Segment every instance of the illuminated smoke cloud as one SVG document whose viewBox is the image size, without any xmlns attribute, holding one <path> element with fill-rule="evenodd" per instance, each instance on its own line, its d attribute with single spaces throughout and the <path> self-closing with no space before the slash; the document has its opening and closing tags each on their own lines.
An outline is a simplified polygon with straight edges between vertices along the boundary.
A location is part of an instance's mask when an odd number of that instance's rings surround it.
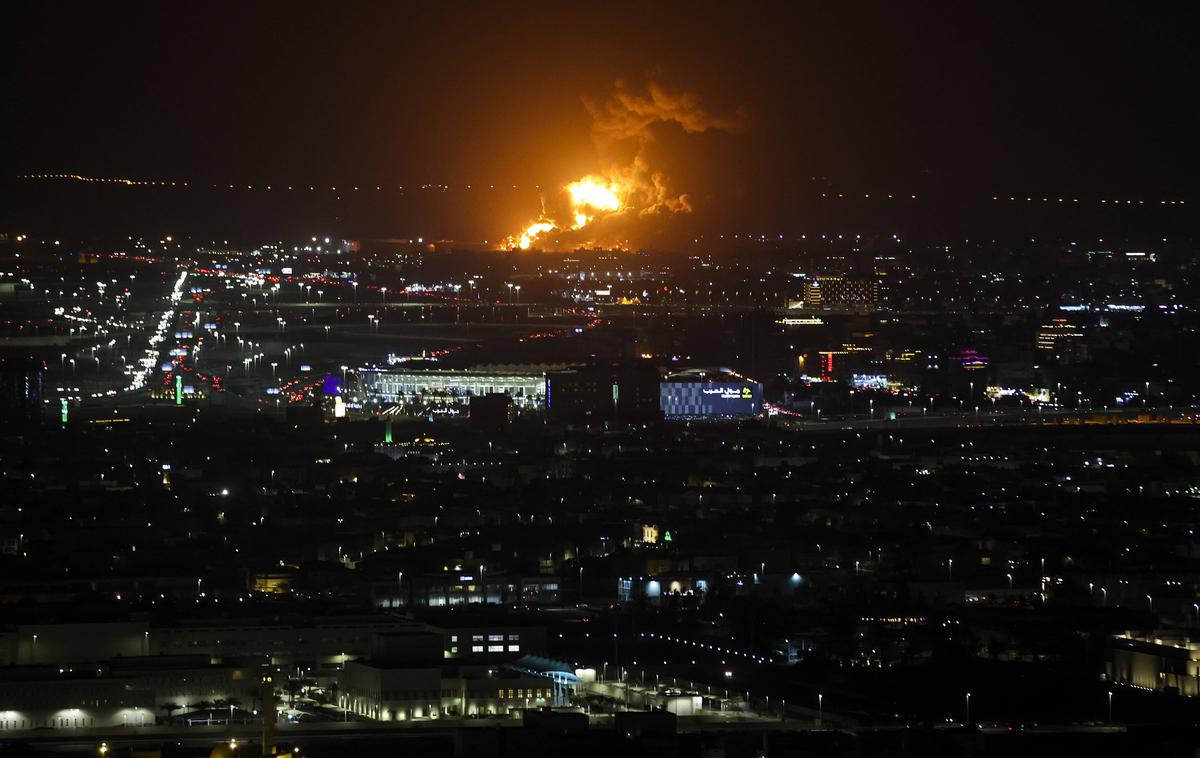
<svg viewBox="0 0 1200 758">
<path fill-rule="evenodd" d="M 592 117 L 593 136 L 598 154 L 609 163 L 602 172 L 585 176 L 564 186 L 538 219 L 507 240 L 507 248 L 526 250 L 552 232 L 572 243 L 581 244 L 592 242 L 622 220 L 668 213 L 690 213 L 693 207 L 686 193 L 677 193 L 667 175 L 651 166 L 646 147 L 654 140 L 656 125 L 674 125 L 684 132 L 693 134 L 713 130 L 735 133 L 743 131 L 747 118 L 740 108 L 732 117 L 709 114 L 694 93 L 669 91 L 656 83 L 649 84 L 644 94 L 632 91 L 622 82 L 618 81 L 611 96 L 600 102 L 585 99 L 584 103 Z M 611 156 L 632 149 L 634 157 L 621 161 Z"/>
<path fill-rule="evenodd" d="M 747 121 L 744 112 L 740 108 L 734 116 L 713 116 L 703 109 L 698 96 L 693 93 L 668 91 L 656 83 L 650 83 L 644 96 L 631 92 L 622 81 L 617 81 L 613 94 L 603 102 L 584 101 L 593 119 L 593 132 L 599 141 L 612 141 L 634 139 L 645 142 L 654 138 L 650 127 L 658 123 L 674 123 L 687 133 L 699 133 L 713 129 L 733 133 L 742 132 Z"/>
</svg>

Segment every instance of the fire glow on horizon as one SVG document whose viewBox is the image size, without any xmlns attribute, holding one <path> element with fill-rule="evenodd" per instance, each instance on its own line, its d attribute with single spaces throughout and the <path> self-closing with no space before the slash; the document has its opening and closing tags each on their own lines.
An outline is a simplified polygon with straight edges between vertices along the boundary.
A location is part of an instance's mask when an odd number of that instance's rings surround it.
<svg viewBox="0 0 1200 758">
<path fill-rule="evenodd" d="M 596 227 L 628 217 L 644 217 L 658 214 L 691 213 L 692 205 L 687 194 L 675 192 L 666 174 L 652 167 L 647 147 L 655 138 L 654 126 L 662 124 L 676 124 L 684 133 L 698 133 L 710 130 L 737 132 L 744 126 L 745 116 L 740 110 L 732 117 L 711 116 L 700 107 L 698 97 L 691 93 L 670 91 L 652 82 L 644 94 L 630 91 L 623 83 L 617 82 L 614 93 L 602 103 L 584 101 L 592 117 L 593 139 L 601 156 L 610 155 L 631 144 L 634 148 L 632 162 L 609 160 L 610 167 L 601 174 L 590 174 L 564 185 L 560 194 L 552 199 L 552 209 L 543 208 L 541 215 L 518 233 L 507 238 L 505 248 L 511 250 L 529 250 L 550 232 L 589 232 L 573 235 L 576 242 L 595 242 L 606 233 Z"/>
<path fill-rule="evenodd" d="M 591 223 L 598 213 L 619 213 L 623 207 L 621 185 L 614 181 L 606 182 L 600 177 L 588 176 L 566 185 L 565 190 L 570 199 L 570 215 L 573 222 L 569 229 L 579 230 Z M 509 246 L 524 250 L 530 249 L 535 239 L 542 234 L 559 229 L 558 225 L 548 220 L 540 220 L 533 223 L 517 237 L 515 244 L 510 237 Z"/>
</svg>

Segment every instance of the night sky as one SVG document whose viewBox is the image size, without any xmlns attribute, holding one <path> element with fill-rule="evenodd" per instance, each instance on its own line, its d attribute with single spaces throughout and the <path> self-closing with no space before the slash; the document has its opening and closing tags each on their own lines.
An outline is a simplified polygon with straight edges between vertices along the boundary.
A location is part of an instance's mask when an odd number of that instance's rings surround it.
<svg viewBox="0 0 1200 758">
<path fill-rule="evenodd" d="M 597 168 L 598 148 L 587 102 L 603 102 L 620 82 L 636 93 L 654 85 L 692 96 L 709 115 L 740 114 L 741 129 L 686 133 L 673 122 L 653 124 L 647 155 L 694 204 L 693 212 L 651 224 L 679 237 L 737 229 L 791 232 L 823 220 L 814 204 L 819 192 L 914 193 L 983 202 L 998 194 L 1191 199 L 1200 163 L 1195 95 L 1197 13 L 1139 4 L 886 4 L 854 7 L 682 2 L 593 6 L 517 3 L 337 4 L 271 3 L 215 4 L 9 3 L 2 9 L 5 225 L 41 227 L 100 218 L 109 228 L 179 224 L 196 234 L 240 229 L 285 235 L 289 226 L 341 225 L 347 234 L 402 235 L 426 225 L 431 235 L 481 240 L 525 223 L 538 207 L 536 185 L 554 187 Z M 189 181 L 194 184 L 451 185 L 453 197 L 300 200 L 220 197 L 194 191 L 185 198 L 32 187 L 10 176 L 47 172 Z M 934 218 L 947 211 L 927 202 L 911 209 L 856 207 L 837 223 L 897 223 L 911 214 Z"/>
</svg>

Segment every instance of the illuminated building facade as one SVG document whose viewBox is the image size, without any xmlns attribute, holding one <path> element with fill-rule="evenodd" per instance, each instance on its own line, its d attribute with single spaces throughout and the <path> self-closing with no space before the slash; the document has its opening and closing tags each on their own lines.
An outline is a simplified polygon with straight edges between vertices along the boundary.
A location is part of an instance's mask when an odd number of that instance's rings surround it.
<svg viewBox="0 0 1200 758">
<path fill-rule="evenodd" d="M 515 372 L 460 370 L 390 371 L 386 370 L 364 369 L 360 373 L 362 390 L 367 400 L 384 403 L 442 405 L 468 405 L 473 397 L 495 394 L 507 394 L 518 408 L 531 408 L 540 406 L 545 400 L 546 377 L 542 371 Z"/>
<path fill-rule="evenodd" d="M 748 417 L 758 415 L 762 410 L 762 385 L 757 383 L 739 382 L 670 381 L 661 383 L 661 409 L 665 418 L 719 418 Z"/>
<path fill-rule="evenodd" d="M 804 289 L 804 303 L 807 308 L 817 309 L 828 306 L 873 306 L 878 302 L 879 284 L 873 280 L 849 279 L 838 276 L 818 276 L 806 282 Z"/>
<path fill-rule="evenodd" d="M 1085 335 L 1081 327 L 1077 326 L 1064 318 L 1054 318 L 1049 322 L 1041 325 L 1035 335 L 1035 348 L 1040 352 L 1053 355 L 1058 360 L 1072 360 L 1078 358 L 1086 358 L 1086 345 L 1082 342 Z"/>
<path fill-rule="evenodd" d="M 548 678 L 527 676 L 506 676 L 498 669 L 448 671 L 440 665 L 394 667 L 372 661 L 349 661 L 340 678 L 339 705 L 351 712 L 366 718 L 382 721 L 426 720 L 446 717 L 507 714 L 510 710 L 561 704 L 562 696 L 557 685 Z"/>
<path fill-rule="evenodd" d="M 1200 643 L 1182 635 L 1166 638 L 1153 634 L 1140 634 L 1126 632 L 1113 638 L 1109 676 L 1113 682 L 1147 690 L 1176 692 L 1180 695 L 1194 697 L 1200 695 Z"/>
</svg>

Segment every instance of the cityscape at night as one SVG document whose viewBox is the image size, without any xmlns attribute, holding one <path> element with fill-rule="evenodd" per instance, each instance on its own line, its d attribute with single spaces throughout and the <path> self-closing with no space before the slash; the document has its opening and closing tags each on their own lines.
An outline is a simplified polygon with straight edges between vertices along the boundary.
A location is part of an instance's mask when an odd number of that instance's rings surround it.
<svg viewBox="0 0 1200 758">
<path fill-rule="evenodd" d="M 867 5 L 684 3 L 486 3 L 14 4 L 5 7 L 0 195 L 0 756 L 198 757 L 407 755 L 461 758 L 546 755 L 788 758 L 1140 756 L 1194 758 L 1200 748 L 1200 163 L 1195 10 L 1127 3 Z"/>
</svg>

